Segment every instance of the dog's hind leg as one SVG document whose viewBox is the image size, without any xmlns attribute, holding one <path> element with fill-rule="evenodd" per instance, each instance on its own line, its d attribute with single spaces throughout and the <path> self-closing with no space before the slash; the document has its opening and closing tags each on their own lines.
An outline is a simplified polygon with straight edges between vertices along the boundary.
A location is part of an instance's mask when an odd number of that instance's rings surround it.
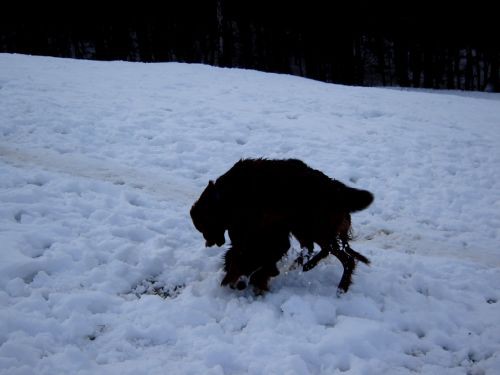
<svg viewBox="0 0 500 375">
<path fill-rule="evenodd" d="M 358 252 L 354 250 L 347 244 L 344 244 L 342 250 L 344 251 L 352 257 L 359 261 L 368 265 L 370 264 L 370 260 L 366 257 Z"/>
<path fill-rule="evenodd" d="M 340 249 L 337 244 L 333 244 L 335 245 L 331 246 L 330 252 L 339 259 L 342 264 L 344 269 L 342 277 L 338 286 L 338 291 L 341 293 L 346 293 L 351 283 L 352 274 L 355 268 L 356 264 L 353 256 L 352 256 L 347 252 Z"/>
<path fill-rule="evenodd" d="M 348 241 L 352 239 L 351 230 L 351 219 L 350 215 L 346 215 L 344 219 L 341 226 L 338 231 L 337 242 L 340 242 L 341 250 L 345 252 L 357 260 L 362 262 L 366 264 L 371 264 L 368 258 L 354 250 L 350 246 Z"/>
<path fill-rule="evenodd" d="M 329 255 L 331 251 L 330 251 L 329 247 L 324 246 L 326 247 L 321 247 L 321 250 L 312 258 L 306 263 L 303 266 L 303 271 L 306 272 L 314 268 L 321 260 Z"/>
</svg>

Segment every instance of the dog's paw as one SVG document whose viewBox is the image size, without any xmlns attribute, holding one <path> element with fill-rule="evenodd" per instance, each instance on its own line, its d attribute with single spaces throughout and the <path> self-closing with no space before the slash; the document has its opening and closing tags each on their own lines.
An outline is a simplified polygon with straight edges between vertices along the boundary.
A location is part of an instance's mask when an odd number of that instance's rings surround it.
<svg viewBox="0 0 500 375">
<path fill-rule="evenodd" d="M 336 295 L 339 299 L 340 298 L 347 293 L 346 292 L 346 291 L 340 288 L 337 288 Z"/>
</svg>

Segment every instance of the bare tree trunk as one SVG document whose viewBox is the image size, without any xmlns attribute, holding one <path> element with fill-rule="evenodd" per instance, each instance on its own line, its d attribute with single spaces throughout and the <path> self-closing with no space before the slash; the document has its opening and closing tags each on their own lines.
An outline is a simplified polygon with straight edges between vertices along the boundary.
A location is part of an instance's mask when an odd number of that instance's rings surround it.
<svg viewBox="0 0 500 375">
<path fill-rule="evenodd" d="M 222 4 L 223 0 L 217 0 L 216 5 L 216 21 L 217 25 L 216 38 L 215 48 L 216 50 L 214 54 L 214 65 L 220 66 L 223 59 L 224 53 L 224 32 L 223 21 L 224 23 L 223 14 L 223 8 Z"/>
<path fill-rule="evenodd" d="M 468 47 L 466 51 L 466 57 L 465 78 L 465 90 L 472 90 L 473 86 L 473 62 L 472 51 L 470 47 Z"/>
</svg>

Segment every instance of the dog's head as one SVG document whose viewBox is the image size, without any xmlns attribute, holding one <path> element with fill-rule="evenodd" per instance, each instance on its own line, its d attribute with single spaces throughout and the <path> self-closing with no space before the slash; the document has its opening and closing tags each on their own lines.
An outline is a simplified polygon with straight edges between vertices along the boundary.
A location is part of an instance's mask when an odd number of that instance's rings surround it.
<svg viewBox="0 0 500 375">
<path fill-rule="evenodd" d="M 202 233 L 206 241 L 206 246 L 209 247 L 214 245 L 221 246 L 225 243 L 224 233 L 226 229 L 223 220 L 221 202 L 221 198 L 213 181 L 210 181 L 208 185 L 202 193 L 200 197 L 191 208 L 190 213 L 193 223 L 197 230 Z"/>
</svg>

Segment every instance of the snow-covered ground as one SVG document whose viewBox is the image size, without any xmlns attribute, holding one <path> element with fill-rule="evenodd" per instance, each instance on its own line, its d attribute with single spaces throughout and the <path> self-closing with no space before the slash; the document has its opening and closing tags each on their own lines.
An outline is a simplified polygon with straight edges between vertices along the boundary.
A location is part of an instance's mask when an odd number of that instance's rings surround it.
<svg viewBox="0 0 500 375">
<path fill-rule="evenodd" d="M 337 86 L 289 76 L 199 65 L 80 61 L 0 54 L 0 374 L 337 374 L 500 374 L 500 95 L 427 92 Z M 203 237 L 193 228 L 188 211 L 209 180 L 218 177 L 242 157 L 298 158 L 347 184 L 372 191 L 377 199 L 370 208 L 353 216 L 356 239 L 351 246 L 373 260 L 370 267 L 360 264 L 349 293 L 337 298 L 336 289 L 343 267 L 332 257 L 308 273 L 288 269 L 298 249 L 297 243 L 280 265 L 282 273 L 271 281 L 271 291 L 262 297 L 220 287 L 222 248 L 205 249 Z"/>
</svg>

